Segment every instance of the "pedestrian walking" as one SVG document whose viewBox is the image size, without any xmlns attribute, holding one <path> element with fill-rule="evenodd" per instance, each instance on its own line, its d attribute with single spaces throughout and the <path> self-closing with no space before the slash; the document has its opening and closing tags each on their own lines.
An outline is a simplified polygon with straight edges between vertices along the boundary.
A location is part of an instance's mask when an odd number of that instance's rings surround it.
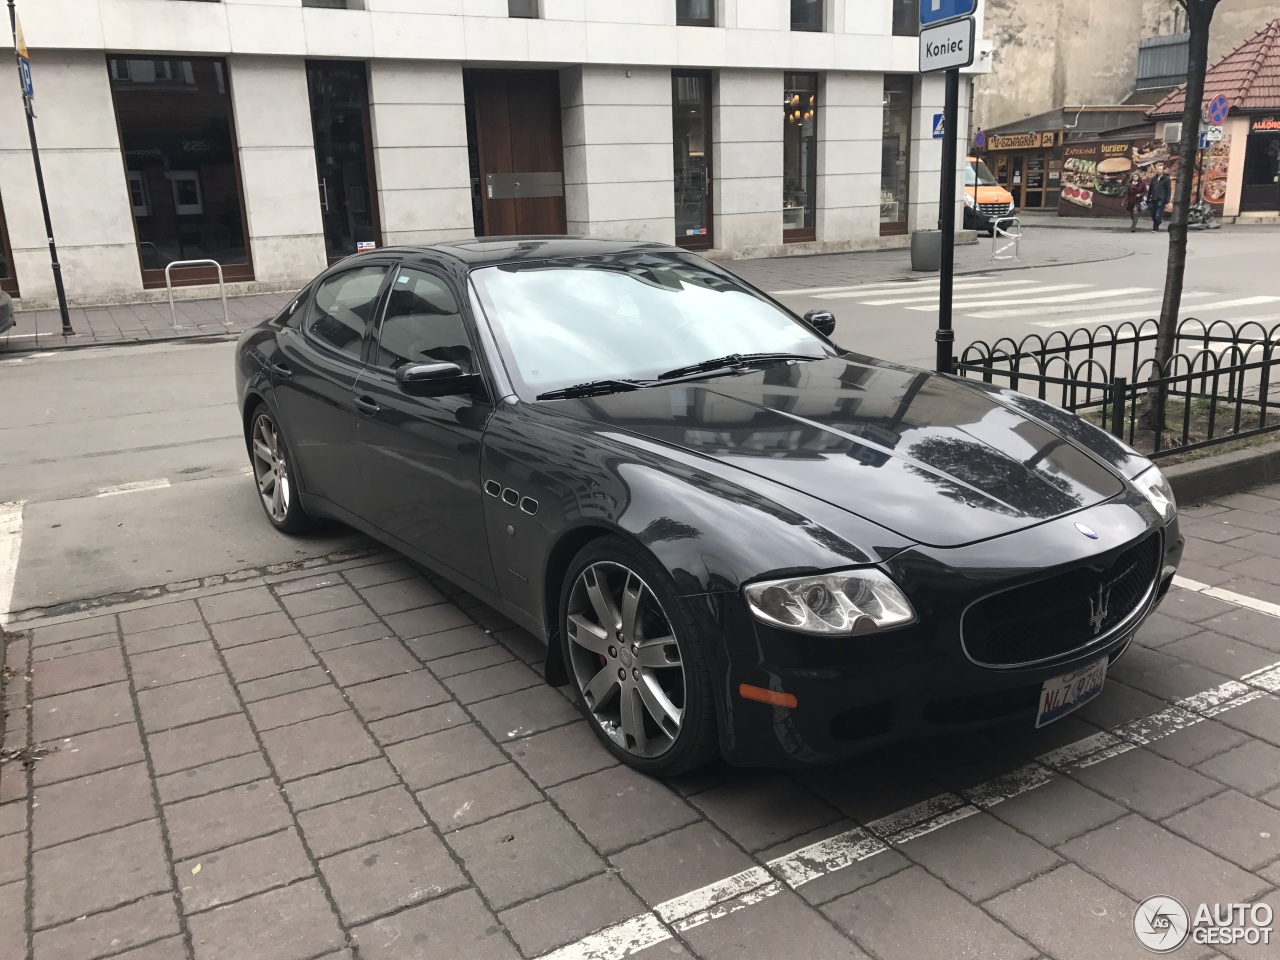
<svg viewBox="0 0 1280 960">
<path fill-rule="evenodd" d="M 1165 207 L 1171 198 L 1171 181 L 1169 176 L 1165 171 L 1164 164 L 1157 162 L 1155 166 L 1155 173 L 1148 186 L 1147 195 L 1147 201 L 1153 224 L 1153 231 L 1159 231 L 1161 223 L 1164 217 Z"/>
<path fill-rule="evenodd" d="M 1147 195 L 1147 185 L 1136 170 L 1132 175 L 1126 189 L 1123 201 L 1123 207 L 1131 214 L 1131 233 L 1136 231 L 1139 217 L 1143 206 L 1143 201 Z"/>
</svg>

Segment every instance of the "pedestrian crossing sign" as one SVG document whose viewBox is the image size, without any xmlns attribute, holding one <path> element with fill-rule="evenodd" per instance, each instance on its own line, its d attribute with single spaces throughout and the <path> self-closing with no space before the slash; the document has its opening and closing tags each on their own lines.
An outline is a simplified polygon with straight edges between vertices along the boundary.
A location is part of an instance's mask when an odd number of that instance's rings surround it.
<svg viewBox="0 0 1280 960">
<path fill-rule="evenodd" d="M 945 121 L 944 123 L 945 114 L 941 113 L 937 113 L 933 115 L 932 137 L 935 139 L 942 139 L 945 135 Z"/>
</svg>

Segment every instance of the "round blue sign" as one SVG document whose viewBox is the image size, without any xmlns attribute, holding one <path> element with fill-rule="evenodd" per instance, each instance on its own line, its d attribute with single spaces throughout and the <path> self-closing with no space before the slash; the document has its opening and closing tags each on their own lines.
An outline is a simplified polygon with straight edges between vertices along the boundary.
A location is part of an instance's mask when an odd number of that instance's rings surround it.
<svg viewBox="0 0 1280 960">
<path fill-rule="evenodd" d="M 985 146 L 987 138 L 983 131 L 979 130 L 974 137 L 974 143 L 976 147 L 980 149 Z"/>
<path fill-rule="evenodd" d="M 1213 98 L 1209 105 L 1208 109 L 1209 119 L 1212 124 L 1221 124 L 1227 117 L 1230 107 L 1230 103 L 1224 95 L 1218 95 Z"/>
</svg>

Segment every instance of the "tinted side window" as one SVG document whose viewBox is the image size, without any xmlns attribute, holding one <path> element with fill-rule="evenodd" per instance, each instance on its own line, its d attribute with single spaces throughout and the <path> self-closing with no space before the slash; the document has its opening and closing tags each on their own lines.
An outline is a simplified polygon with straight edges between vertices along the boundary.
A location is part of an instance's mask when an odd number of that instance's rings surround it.
<svg viewBox="0 0 1280 960">
<path fill-rule="evenodd" d="M 447 283 L 441 278 L 414 269 L 402 269 L 395 278 L 380 331 L 376 362 L 378 366 L 393 369 L 408 363 L 454 362 L 467 374 L 476 371 L 472 349 L 456 298 Z"/>
<path fill-rule="evenodd" d="M 327 278 L 316 289 L 308 322 L 308 331 L 322 341 L 356 359 L 360 357 L 362 340 L 372 320 L 379 291 L 387 271 L 387 266 L 368 266 L 354 269 Z"/>
</svg>

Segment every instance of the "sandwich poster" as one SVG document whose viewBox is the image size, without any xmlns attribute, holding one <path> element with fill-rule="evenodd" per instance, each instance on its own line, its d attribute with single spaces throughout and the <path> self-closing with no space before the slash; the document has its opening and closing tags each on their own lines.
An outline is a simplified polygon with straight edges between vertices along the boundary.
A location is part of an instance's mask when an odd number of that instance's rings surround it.
<svg viewBox="0 0 1280 960">
<path fill-rule="evenodd" d="M 1155 140 L 1124 140 L 1069 143 L 1063 146 L 1063 163 L 1058 209 L 1059 216 L 1084 217 L 1128 217 L 1122 203 L 1128 183 L 1135 174 L 1142 180 L 1149 181 L 1154 174 L 1156 163 L 1162 163 L 1172 182 L 1176 182 L 1178 157 L 1171 152 L 1169 144 Z"/>
</svg>

